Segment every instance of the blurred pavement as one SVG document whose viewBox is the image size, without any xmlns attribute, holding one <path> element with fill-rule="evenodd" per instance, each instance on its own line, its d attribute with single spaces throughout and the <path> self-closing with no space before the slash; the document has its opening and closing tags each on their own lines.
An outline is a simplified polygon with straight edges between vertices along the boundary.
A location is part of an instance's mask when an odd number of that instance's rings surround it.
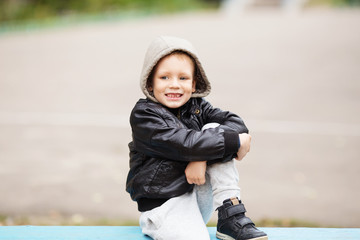
<svg viewBox="0 0 360 240">
<path fill-rule="evenodd" d="M 212 85 L 212 92 L 208 98 L 214 106 L 233 111 L 243 117 L 253 136 L 252 149 L 246 158 L 238 164 L 243 198 L 250 217 L 254 219 L 297 219 L 335 226 L 360 227 L 360 30 L 360 10 L 311 9 L 291 16 L 276 10 L 251 11 L 238 16 L 227 17 L 217 13 L 195 13 L 112 22 L 102 22 L 59 28 L 0 34 L 0 193 L 0 215 L 17 216 L 51 216 L 57 214 L 81 218 L 113 218 L 136 221 L 138 216 L 136 205 L 125 191 L 125 184 L 128 167 L 128 153 L 127 144 L 131 138 L 128 119 L 131 110 L 138 98 L 143 97 L 139 87 L 139 77 L 144 55 L 150 41 L 158 35 L 173 35 L 186 38 L 192 42 L 198 50 Z"/>
</svg>

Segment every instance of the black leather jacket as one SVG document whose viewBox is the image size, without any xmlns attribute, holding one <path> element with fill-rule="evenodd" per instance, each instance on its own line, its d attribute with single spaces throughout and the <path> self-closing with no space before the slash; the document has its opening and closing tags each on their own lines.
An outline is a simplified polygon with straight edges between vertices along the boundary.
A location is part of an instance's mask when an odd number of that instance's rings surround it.
<svg viewBox="0 0 360 240">
<path fill-rule="evenodd" d="M 235 156 L 240 145 L 238 133 L 249 133 L 241 118 L 230 112 L 211 107 L 210 103 L 202 98 L 191 98 L 186 104 L 179 109 L 169 109 L 148 99 L 140 99 L 136 104 L 131 113 L 130 120 L 133 141 L 129 143 L 130 155 L 130 170 L 127 179 L 126 189 L 130 194 L 132 199 L 138 203 L 139 211 L 146 211 L 158 206 L 170 198 L 179 196 L 193 189 L 193 185 L 188 184 L 185 175 L 185 169 L 189 161 L 207 161 L 208 165 L 221 161 L 229 161 Z M 215 122 L 220 124 L 219 128 L 208 129 L 202 132 L 201 129 L 206 123 Z"/>
</svg>

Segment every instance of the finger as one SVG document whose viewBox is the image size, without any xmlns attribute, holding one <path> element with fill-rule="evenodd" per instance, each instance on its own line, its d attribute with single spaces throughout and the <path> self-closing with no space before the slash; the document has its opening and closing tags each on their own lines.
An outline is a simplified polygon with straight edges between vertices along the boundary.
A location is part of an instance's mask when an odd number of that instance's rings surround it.
<svg viewBox="0 0 360 240">
<path fill-rule="evenodd" d="M 197 185 L 201 185 L 201 180 L 202 179 L 198 178 L 195 180 L 195 184 Z"/>
<path fill-rule="evenodd" d="M 190 184 L 194 184 L 194 183 L 191 179 L 187 178 L 187 182 Z"/>
</svg>

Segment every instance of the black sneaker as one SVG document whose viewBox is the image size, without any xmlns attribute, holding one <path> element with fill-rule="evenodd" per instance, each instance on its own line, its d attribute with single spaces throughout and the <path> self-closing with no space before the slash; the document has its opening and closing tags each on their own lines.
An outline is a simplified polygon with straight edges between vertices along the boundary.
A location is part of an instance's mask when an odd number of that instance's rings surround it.
<svg viewBox="0 0 360 240">
<path fill-rule="evenodd" d="M 263 232 L 257 229 L 251 219 L 245 216 L 246 209 L 242 203 L 236 198 L 232 198 L 230 199 L 226 199 L 223 203 L 223 205 L 217 208 L 218 212 L 218 220 L 216 237 L 223 240 L 268 240 L 267 235 Z"/>
</svg>

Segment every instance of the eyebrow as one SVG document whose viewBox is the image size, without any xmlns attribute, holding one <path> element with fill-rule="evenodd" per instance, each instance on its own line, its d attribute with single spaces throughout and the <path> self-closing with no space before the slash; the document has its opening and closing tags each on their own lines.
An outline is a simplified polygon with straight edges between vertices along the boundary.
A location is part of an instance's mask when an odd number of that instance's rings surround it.
<svg viewBox="0 0 360 240">
<path fill-rule="evenodd" d="M 173 74 L 169 71 L 160 71 L 156 74 L 161 75 Z M 178 75 L 193 75 L 193 73 L 190 73 L 182 71 L 178 73 L 180 74 Z"/>
</svg>

